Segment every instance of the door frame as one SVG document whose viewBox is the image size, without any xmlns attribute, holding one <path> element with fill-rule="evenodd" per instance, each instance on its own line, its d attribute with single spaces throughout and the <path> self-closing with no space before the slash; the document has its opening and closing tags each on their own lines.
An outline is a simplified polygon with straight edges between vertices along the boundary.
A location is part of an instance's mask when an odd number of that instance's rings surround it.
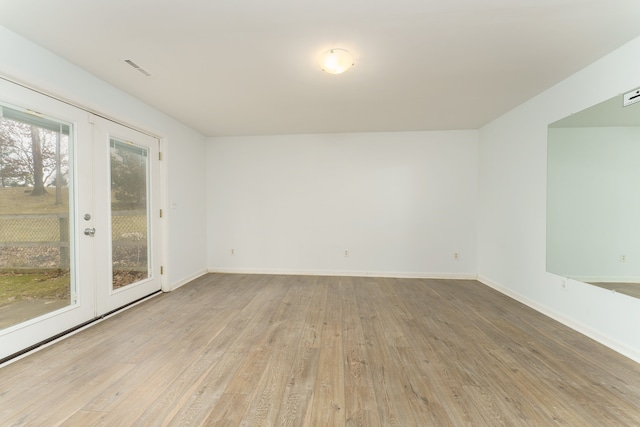
<svg viewBox="0 0 640 427">
<path fill-rule="evenodd" d="M 162 290 L 162 258 L 163 245 L 161 223 L 161 183 L 159 154 L 160 150 L 160 139 L 114 121 L 90 114 L 89 119 L 93 129 L 94 161 L 94 174 L 95 213 L 94 220 L 97 264 L 96 262 L 96 315 L 100 316 L 122 307 L 151 294 Z M 110 167 L 110 142 L 112 138 L 148 148 L 148 198 L 147 202 L 148 220 L 148 250 L 151 255 L 148 259 L 151 264 L 149 268 L 150 277 L 120 289 L 112 289 L 112 262 L 104 263 L 106 259 L 111 260 L 112 252 L 111 192 Z"/>
<path fill-rule="evenodd" d="M 94 174 L 93 166 L 95 159 L 91 120 L 87 117 L 99 117 L 156 139 L 159 152 L 163 151 L 167 139 L 153 133 L 111 118 L 87 108 L 57 97 L 21 82 L 0 75 L 1 102 L 23 108 L 34 108 L 43 115 L 70 123 L 73 129 L 73 155 L 70 161 L 74 170 L 73 197 L 73 206 L 70 210 L 70 217 L 73 221 L 73 229 L 70 225 L 70 239 L 76 250 L 70 254 L 77 303 L 9 327 L 0 331 L 0 360 L 35 349 L 39 346 L 87 324 L 100 319 L 103 314 L 98 314 L 96 302 L 97 298 L 97 281 L 95 240 L 81 232 L 90 223 L 84 220 L 84 213 L 95 212 L 94 189 Z M 158 221 L 155 249 L 158 253 L 159 266 L 166 265 L 168 252 L 167 239 L 169 229 L 167 221 Z M 168 188 L 168 182 L 164 162 L 160 160 L 157 166 L 156 193 L 159 208 L 166 212 L 164 202 Z M 160 286 L 158 290 L 169 291 L 165 273 L 159 274 Z M 92 159 L 85 165 L 80 165 L 79 158 Z"/>
</svg>

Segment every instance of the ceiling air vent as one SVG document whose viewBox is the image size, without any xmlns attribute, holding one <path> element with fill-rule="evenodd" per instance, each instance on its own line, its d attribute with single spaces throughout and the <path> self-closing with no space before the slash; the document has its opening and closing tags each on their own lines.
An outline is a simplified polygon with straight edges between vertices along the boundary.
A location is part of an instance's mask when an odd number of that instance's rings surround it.
<svg viewBox="0 0 640 427">
<path fill-rule="evenodd" d="M 625 107 L 640 101 L 640 89 L 637 89 L 632 91 L 625 94 L 624 93 L 623 102 L 623 106 Z"/>
<path fill-rule="evenodd" d="M 148 77 L 152 75 L 151 74 L 134 62 L 128 59 L 124 60 L 124 62 L 125 62 L 143 74 Z"/>
</svg>

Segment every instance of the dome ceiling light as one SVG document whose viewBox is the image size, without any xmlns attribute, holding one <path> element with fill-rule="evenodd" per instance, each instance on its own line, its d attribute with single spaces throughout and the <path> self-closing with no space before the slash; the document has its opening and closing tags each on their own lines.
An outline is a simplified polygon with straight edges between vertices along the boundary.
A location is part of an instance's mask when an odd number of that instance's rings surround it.
<svg viewBox="0 0 640 427">
<path fill-rule="evenodd" d="M 322 70 L 332 74 L 340 74 L 346 71 L 355 65 L 352 55 L 347 50 L 339 48 L 334 48 L 324 53 L 322 57 Z"/>
</svg>

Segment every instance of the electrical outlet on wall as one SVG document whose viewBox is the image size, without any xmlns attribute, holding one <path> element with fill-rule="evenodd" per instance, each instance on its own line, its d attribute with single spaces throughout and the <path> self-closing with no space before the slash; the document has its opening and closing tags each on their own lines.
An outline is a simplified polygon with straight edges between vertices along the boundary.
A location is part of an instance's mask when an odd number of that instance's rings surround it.
<svg viewBox="0 0 640 427">
<path fill-rule="evenodd" d="M 565 292 L 569 291 L 568 290 L 568 282 L 567 278 L 562 278 L 561 283 L 561 290 Z"/>
<path fill-rule="evenodd" d="M 461 259 L 461 257 L 460 252 L 454 252 L 453 255 L 453 259 L 457 261 Z"/>
<path fill-rule="evenodd" d="M 344 250 L 344 257 L 349 257 L 349 250 Z"/>
<path fill-rule="evenodd" d="M 235 249 L 231 249 L 230 251 L 230 255 L 233 256 L 235 255 Z"/>
</svg>

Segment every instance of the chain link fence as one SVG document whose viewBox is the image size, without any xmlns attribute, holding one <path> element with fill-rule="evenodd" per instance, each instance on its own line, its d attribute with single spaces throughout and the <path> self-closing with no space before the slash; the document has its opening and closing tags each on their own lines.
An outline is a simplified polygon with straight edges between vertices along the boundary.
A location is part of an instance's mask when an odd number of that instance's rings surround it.
<svg viewBox="0 0 640 427">
<path fill-rule="evenodd" d="M 132 211 L 112 211 L 112 265 L 114 271 L 146 271 L 148 266 L 147 247 L 147 219 L 146 210 L 136 210 Z"/>
<path fill-rule="evenodd" d="M 69 221 L 68 214 L 35 214 L 31 215 L 0 215 L 0 269 L 69 269 L 69 254 Z M 147 219 L 145 210 L 112 212 L 112 250 L 114 269 L 147 270 Z"/>
</svg>

